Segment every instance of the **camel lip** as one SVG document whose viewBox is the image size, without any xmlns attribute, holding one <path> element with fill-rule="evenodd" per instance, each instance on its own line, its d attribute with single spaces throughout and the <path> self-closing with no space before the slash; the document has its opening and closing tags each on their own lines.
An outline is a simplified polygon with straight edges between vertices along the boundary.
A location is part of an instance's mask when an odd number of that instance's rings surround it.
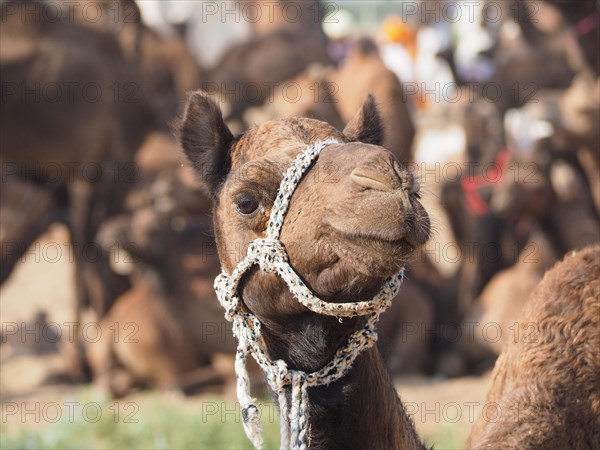
<svg viewBox="0 0 600 450">
<path fill-rule="evenodd" d="M 401 229 L 379 231 L 347 230 L 335 225 L 336 224 L 329 223 L 328 225 L 335 234 L 344 239 L 350 241 L 356 241 L 356 240 L 389 244 L 393 246 L 408 246 L 413 251 L 421 244 L 414 239 L 413 240 L 410 232 L 408 233 Z"/>
<path fill-rule="evenodd" d="M 418 246 L 406 236 L 399 237 L 389 236 L 383 236 L 377 233 L 355 232 L 351 232 L 335 229 L 338 235 L 349 241 L 365 241 L 377 243 L 381 243 L 402 249 L 407 249 L 409 254 L 410 253 L 414 252 Z"/>
</svg>

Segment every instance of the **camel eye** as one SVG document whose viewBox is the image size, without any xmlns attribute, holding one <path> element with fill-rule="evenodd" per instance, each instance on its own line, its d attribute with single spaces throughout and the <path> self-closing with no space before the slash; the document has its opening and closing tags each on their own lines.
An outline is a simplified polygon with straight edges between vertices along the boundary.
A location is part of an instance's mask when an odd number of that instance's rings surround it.
<svg viewBox="0 0 600 450">
<path fill-rule="evenodd" d="M 247 216 L 251 215 L 257 210 L 259 206 L 259 202 L 250 194 L 246 193 L 242 193 L 238 195 L 235 201 L 237 211 L 242 215 Z"/>
</svg>

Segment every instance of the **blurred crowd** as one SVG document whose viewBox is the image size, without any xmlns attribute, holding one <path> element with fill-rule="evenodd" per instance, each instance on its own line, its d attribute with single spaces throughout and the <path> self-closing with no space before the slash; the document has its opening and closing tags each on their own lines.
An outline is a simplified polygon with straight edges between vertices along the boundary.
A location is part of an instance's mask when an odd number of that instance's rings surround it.
<svg viewBox="0 0 600 450">
<path fill-rule="evenodd" d="M 186 165 L 171 129 L 189 90 L 204 89 L 221 104 L 228 125 L 237 132 L 270 119 L 294 115 L 321 119 L 342 130 L 370 91 L 378 103 L 386 129 L 385 146 L 419 177 L 434 224 L 435 238 L 409 266 L 407 280 L 392 307 L 381 319 L 379 344 L 389 369 L 395 373 L 418 373 L 451 377 L 488 371 L 506 340 L 513 338 L 519 310 L 546 270 L 567 252 L 600 240 L 600 116 L 599 14 L 595 0 L 560 1 L 446 2 L 442 0 L 388 2 L 384 16 L 365 24 L 350 4 L 310 1 L 244 2 L 96 0 L 60 1 L 8 0 L 1 2 L 0 71 L 2 90 L 0 137 L 2 172 L 0 231 L 3 283 L 25 259 L 28 247 L 56 221 L 67 225 L 75 267 L 73 316 L 79 328 L 84 320 L 95 320 L 105 332 L 100 339 L 56 347 L 69 362 L 63 374 L 74 380 L 91 380 L 118 396 L 137 386 L 175 387 L 186 390 L 228 381 L 231 374 L 217 362 L 234 354 L 235 341 L 211 286 L 220 266 L 213 240 L 210 202 Z M 2 329 L 3 358 L 24 351 L 50 351 L 47 346 L 30 346 L 16 329 Z M 31 318 L 39 324 L 52 319 L 53 306 Z"/>
</svg>

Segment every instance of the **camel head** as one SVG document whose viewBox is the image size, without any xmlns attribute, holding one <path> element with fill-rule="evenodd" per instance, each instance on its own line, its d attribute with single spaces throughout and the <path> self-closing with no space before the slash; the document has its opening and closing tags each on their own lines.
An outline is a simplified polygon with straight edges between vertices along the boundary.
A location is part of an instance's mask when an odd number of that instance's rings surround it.
<svg viewBox="0 0 600 450">
<path fill-rule="evenodd" d="M 225 125 L 219 107 L 202 92 L 191 94 L 178 128 L 179 137 L 186 154 L 214 201 L 214 220 L 217 245 L 222 266 L 229 274 L 244 257 L 249 243 L 265 234 L 271 209 L 284 173 L 294 158 L 312 143 L 333 138 L 341 143 L 326 146 L 294 192 L 279 238 L 287 250 L 291 265 L 315 295 L 326 301 L 342 302 L 368 298 L 378 291 L 386 278 L 396 273 L 429 237 L 430 227 L 428 216 L 419 201 L 419 184 L 388 150 L 380 146 L 384 131 L 373 98 L 369 95 L 356 115 L 341 133 L 326 123 L 312 119 L 295 117 L 269 121 L 251 129 L 241 136 L 234 136 Z M 265 274 L 255 267 L 246 276 L 240 288 L 244 303 L 266 326 L 292 332 L 293 317 L 315 317 L 293 298 L 282 280 L 273 274 Z"/>
</svg>

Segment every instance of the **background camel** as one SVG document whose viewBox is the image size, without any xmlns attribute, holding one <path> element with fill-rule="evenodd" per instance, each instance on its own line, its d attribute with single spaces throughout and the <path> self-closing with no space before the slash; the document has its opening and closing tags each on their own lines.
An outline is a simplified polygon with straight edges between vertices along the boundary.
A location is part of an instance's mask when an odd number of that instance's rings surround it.
<svg viewBox="0 0 600 450">
<path fill-rule="evenodd" d="M 209 225 L 192 222 L 172 212 L 160 212 L 153 208 L 144 208 L 131 215 L 115 218 L 104 225 L 99 236 L 100 242 L 114 253 L 120 253 L 119 263 L 132 265 L 127 270 L 130 274 L 133 287 L 117 300 L 101 323 L 106 339 L 89 345 L 88 355 L 93 374 L 99 385 L 118 395 L 124 395 L 131 387 L 148 384 L 164 388 L 189 389 L 207 383 L 221 382 L 221 377 L 209 364 L 214 354 L 233 354 L 234 343 L 230 328 L 224 320 L 213 293 L 210 281 L 219 271 Z M 122 333 L 129 333 L 136 338 L 114 340 L 108 331 L 118 326 Z M 202 368 L 206 370 L 192 374 L 192 370 Z"/>
<path fill-rule="evenodd" d="M 0 70 L 4 84 L 13 88 L 2 102 L 1 110 L 3 123 L 0 141 L 4 166 L 11 165 L 21 180 L 34 181 L 53 193 L 64 210 L 63 216 L 70 228 L 77 274 L 76 278 L 79 306 L 90 305 L 100 313 L 105 310 L 118 284 L 100 282 L 98 277 L 102 270 L 102 261 L 92 265 L 82 252 L 92 244 L 100 219 L 118 211 L 135 170 L 131 165 L 135 152 L 154 119 L 143 92 L 139 91 L 132 102 L 116 101 L 111 88 L 128 84 L 137 85 L 136 69 L 126 62 L 116 41 L 112 36 L 65 22 L 38 18 L 3 8 Z M 13 6 L 24 9 L 32 6 L 29 2 L 16 2 Z M 37 90 L 36 94 L 28 97 L 25 93 L 29 89 Z M 18 242 L 20 250 L 26 250 L 24 242 Z M 35 3 L 41 9 L 48 7 L 42 3 Z M 47 91 L 48 86 L 54 86 L 56 91 Z"/>
<path fill-rule="evenodd" d="M 111 262 L 117 272 L 129 274 L 133 287 L 118 298 L 101 323 L 105 339 L 89 345 L 88 356 L 93 375 L 100 386 L 122 396 L 132 387 L 149 384 L 163 388 L 189 389 L 206 383 L 221 381 L 221 376 L 208 365 L 215 354 L 234 354 L 234 341 L 230 326 L 224 319 L 212 286 L 212 280 L 220 271 L 210 223 L 202 217 L 207 201 L 194 180 L 181 165 L 183 159 L 178 147 L 173 145 L 167 137 L 155 134 L 142 148 L 136 158 L 140 169 L 140 180 L 129 193 L 126 204 L 130 211 L 106 221 L 99 231 L 97 240 L 111 255 Z M 128 323 L 130 328 L 121 333 L 131 333 L 135 327 L 135 339 L 115 340 L 110 334 L 111 327 L 125 327 Z M 206 370 L 190 373 L 202 367 Z"/>
<path fill-rule="evenodd" d="M 222 57 L 216 66 L 208 74 L 209 83 L 203 88 L 217 95 L 221 103 L 226 104 L 226 120 L 236 123 L 236 127 L 243 128 L 243 115 L 247 108 L 261 105 L 267 100 L 272 89 L 298 75 L 312 63 L 326 64 L 331 62 L 327 49 L 328 40 L 320 24 L 324 13 L 322 5 L 318 1 L 298 2 L 265 2 L 274 13 L 267 14 L 267 5 L 262 9 L 266 12 L 254 24 L 255 34 L 246 42 L 232 46 Z M 288 19 L 286 3 L 290 3 L 294 11 L 299 11 L 297 20 Z"/>
<path fill-rule="evenodd" d="M 530 234 L 530 238 L 514 265 L 497 273 L 487 284 L 469 311 L 464 321 L 474 325 L 473 341 L 461 343 L 463 347 L 459 353 L 470 361 L 466 364 L 476 365 L 488 363 L 493 360 L 499 355 L 506 344 L 513 338 L 515 329 L 521 316 L 521 310 L 532 292 L 542 279 L 546 271 L 550 269 L 557 260 L 557 256 L 552 246 L 543 232 L 535 228 Z"/>
<path fill-rule="evenodd" d="M 496 363 L 487 402 L 495 404 L 502 413 L 493 422 L 481 416 L 474 427 L 467 443 L 467 448 L 489 448 L 504 447 L 529 449 L 540 448 L 558 449 L 567 448 L 581 449 L 596 448 L 600 443 L 599 421 L 600 413 L 600 381 L 598 377 L 600 362 L 598 355 L 600 318 L 600 247 L 596 245 L 568 255 L 548 272 L 529 298 L 520 319 L 518 328 Z"/>
<path fill-rule="evenodd" d="M 150 129 L 166 129 L 177 110 L 184 91 L 200 85 L 200 70 L 179 38 L 162 38 L 142 23 L 137 5 L 128 1 L 85 2 L 74 5 L 67 2 L 54 5 L 25 1 L 15 2 L 3 9 L 2 52 L 1 68 L 3 80 L 12 88 L 2 106 L 3 121 L 2 134 L 3 179 L 9 187 L 17 184 L 3 178 L 5 172 L 23 185 L 34 181 L 40 185 L 26 188 L 30 192 L 42 189 L 53 199 L 43 207 L 31 203 L 28 210 L 16 209 L 15 213 L 21 218 L 21 227 L 5 213 L 2 222 L 3 231 L 2 279 L 7 279 L 19 257 L 53 220 L 63 221 L 71 228 L 79 303 L 75 317 L 77 324 L 84 306 L 91 306 L 99 318 L 107 312 L 116 298 L 128 288 L 128 281 L 110 269 L 107 255 L 94 241 L 97 229 L 106 217 L 122 212 L 127 191 L 138 182 L 140 166 L 134 156 Z M 97 22 L 89 18 L 90 5 L 98 9 L 103 20 Z M 80 253 L 91 248 L 102 254 L 91 261 Z M 60 21 L 50 19 L 56 6 L 65 9 Z M 40 18 L 22 12 L 38 8 Z M 157 138 L 151 136 L 144 147 L 152 147 Z M 3 211 L 15 204 L 3 201 Z M 40 91 L 27 97 L 32 89 Z M 54 95 L 49 86 L 58 88 Z M 168 138 L 161 141 L 168 146 Z M 46 213 L 47 205 L 53 209 Z"/>
<path fill-rule="evenodd" d="M 2 190 L 0 194 L 0 244 L 2 250 L 0 272 L 0 284 L 7 279 L 15 265 L 35 239 L 47 229 L 56 218 L 56 200 L 52 193 L 35 184 L 21 180 L 19 175 L 11 171 L 9 166 L 2 163 L 4 168 L 2 176 Z"/>
<path fill-rule="evenodd" d="M 205 75 L 179 35 L 161 35 L 143 22 L 139 6 L 132 0 L 83 0 L 74 4 L 67 1 L 62 3 L 65 13 L 70 12 L 79 24 L 98 30 L 113 34 L 117 39 L 126 59 L 137 68 L 139 75 L 139 84 L 121 86 L 119 94 L 131 101 L 138 90 L 144 90 L 157 121 L 158 128 L 163 131 L 168 131 L 170 123 L 179 110 L 180 104 L 185 98 L 185 93 L 200 86 Z M 93 16 L 89 11 L 99 11 Z"/>
<path fill-rule="evenodd" d="M 355 40 L 350 44 L 347 57 L 339 68 L 314 63 L 299 75 L 274 90 L 273 99 L 262 107 L 256 107 L 247 111 L 244 117 L 247 124 L 252 125 L 271 119 L 289 116 L 310 117 L 326 121 L 339 129 L 349 122 L 367 94 L 372 93 L 378 104 L 385 127 L 384 145 L 405 164 L 412 162 L 412 146 L 415 133 L 415 127 L 411 109 L 411 101 L 406 93 L 403 83 L 386 67 L 381 58 L 375 42 L 368 38 L 363 37 Z M 297 87 L 299 94 L 297 101 L 291 102 L 286 100 L 288 96 L 286 89 L 292 84 Z"/>
<path fill-rule="evenodd" d="M 366 38 L 360 38 L 354 43 L 339 71 L 333 73 L 329 79 L 336 90 L 336 98 L 340 99 L 336 105 L 344 122 L 348 122 L 359 107 L 366 92 L 371 92 L 374 96 L 378 103 L 385 129 L 384 146 L 397 156 L 403 164 L 408 164 L 413 160 L 412 153 L 412 145 L 415 132 L 415 128 L 411 113 L 410 103 L 401 80 L 385 66 L 373 41 Z"/>
</svg>

